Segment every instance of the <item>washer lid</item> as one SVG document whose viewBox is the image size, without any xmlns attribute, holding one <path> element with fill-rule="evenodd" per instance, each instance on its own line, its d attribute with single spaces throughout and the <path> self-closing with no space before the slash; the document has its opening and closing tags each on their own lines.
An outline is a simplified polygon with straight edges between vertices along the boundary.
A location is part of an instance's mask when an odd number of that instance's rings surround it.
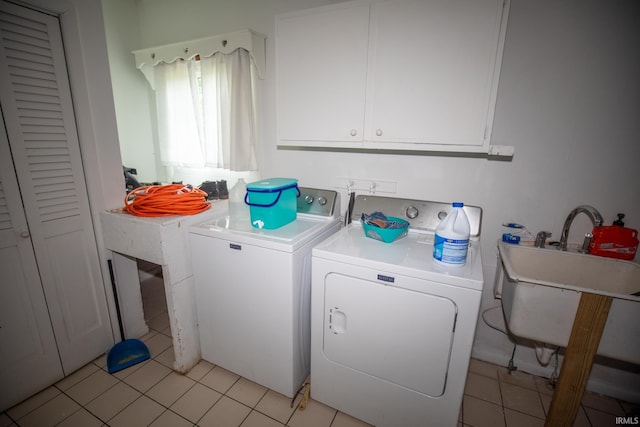
<svg viewBox="0 0 640 427">
<path fill-rule="evenodd" d="M 329 218 L 312 215 L 298 214 L 296 220 L 276 229 L 259 229 L 251 226 L 249 218 L 238 220 L 227 215 L 191 227 L 191 232 L 207 235 L 232 241 L 288 251 L 293 251 L 317 235 L 322 233 L 329 228 L 339 228 L 339 218 Z"/>
</svg>

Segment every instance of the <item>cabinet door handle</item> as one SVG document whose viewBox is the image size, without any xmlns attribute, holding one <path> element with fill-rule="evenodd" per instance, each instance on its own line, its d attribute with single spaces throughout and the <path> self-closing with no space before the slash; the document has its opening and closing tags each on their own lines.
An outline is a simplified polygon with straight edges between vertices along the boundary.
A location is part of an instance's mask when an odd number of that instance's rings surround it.
<svg viewBox="0 0 640 427">
<path fill-rule="evenodd" d="M 377 129 L 376 132 L 376 136 L 382 136 L 383 134 L 383 133 L 381 129 Z"/>
<path fill-rule="evenodd" d="M 357 134 L 357 130 L 355 129 L 351 129 L 350 134 L 352 136 L 356 136 Z"/>
<path fill-rule="evenodd" d="M 30 236 L 30 235 L 29 231 L 24 231 L 20 232 L 20 237 L 25 238 L 29 238 Z"/>
</svg>

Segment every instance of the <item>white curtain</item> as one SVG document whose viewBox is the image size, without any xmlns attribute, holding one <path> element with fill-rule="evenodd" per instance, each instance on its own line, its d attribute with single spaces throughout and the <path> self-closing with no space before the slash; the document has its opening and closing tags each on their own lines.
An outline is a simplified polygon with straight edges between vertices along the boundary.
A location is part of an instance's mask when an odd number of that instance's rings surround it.
<svg viewBox="0 0 640 427">
<path fill-rule="evenodd" d="M 191 61 L 178 60 L 172 63 L 158 65 L 156 72 L 157 83 L 156 90 L 156 97 L 158 128 L 158 136 L 161 162 L 166 165 L 178 166 L 203 167 L 202 155 L 197 116 L 198 104 L 192 93 L 189 76 L 189 68 L 193 67 Z"/>
<path fill-rule="evenodd" d="M 254 74 L 249 53 L 243 49 L 238 49 L 229 54 L 217 53 L 210 57 L 203 57 L 198 60 L 178 60 L 170 64 L 159 64 L 156 68 L 156 93 L 161 160 L 163 164 L 177 166 L 222 168 L 234 171 L 251 171 L 257 169 L 255 150 L 256 141 L 255 90 Z"/>
</svg>

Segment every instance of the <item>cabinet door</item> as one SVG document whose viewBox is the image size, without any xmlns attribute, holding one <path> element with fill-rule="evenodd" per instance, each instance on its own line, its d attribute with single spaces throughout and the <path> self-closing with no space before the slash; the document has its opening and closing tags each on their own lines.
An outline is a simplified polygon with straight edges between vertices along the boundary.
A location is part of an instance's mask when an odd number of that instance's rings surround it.
<svg viewBox="0 0 640 427">
<path fill-rule="evenodd" d="M 276 23 L 276 50 L 278 125 L 279 141 L 281 145 L 298 145 L 291 143 L 297 141 L 316 141 L 320 145 L 328 145 L 336 141 L 362 141 L 363 135 L 369 17 L 369 2 L 358 1 L 280 16 Z"/>
<path fill-rule="evenodd" d="M 0 1 L 0 101 L 13 162 L 40 276 L 64 371 L 69 374 L 108 350 L 113 341 L 85 181 L 59 21 L 56 17 L 6 2 Z"/>
<path fill-rule="evenodd" d="M 371 94 L 371 141 L 476 146 L 488 145 L 488 131 L 486 127 L 492 116 L 492 96 L 495 96 L 494 73 L 500 38 L 503 0 L 404 0 L 400 1 L 383 1 L 377 7 L 372 26 L 373 67 L 375 71 Z"/>
<path fill-rule="evenodd" d="M 0 411 L 5 409 L 62 378 L 63 373 L 42 287 L 25 217 L 3 122 L 0 123 L 0 333 Z"/>
</svg>

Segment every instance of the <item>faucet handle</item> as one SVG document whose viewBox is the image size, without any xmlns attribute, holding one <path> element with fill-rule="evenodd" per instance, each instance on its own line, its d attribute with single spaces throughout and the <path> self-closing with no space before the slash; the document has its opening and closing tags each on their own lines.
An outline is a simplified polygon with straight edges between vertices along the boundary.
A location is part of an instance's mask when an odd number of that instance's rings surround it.
<svg viewBox="0 0 640 427">
<path fill-rule="evenodd" d="M 552 233 L 548 231 L 541 231 L 537 233 L 535 241 L 535 247 L 542 248 L 544 248 L 546 243 L 546 239 L 552 236 Z"/>
<path fill-rule="evenodd" d="M 585 233 L 584 240 L 581 248 L 578 252 L 585 254 L 589 254 L 590 252 L 590 246 L 593 238 L 593 234 L 591 233 Z"/>
</svg>

